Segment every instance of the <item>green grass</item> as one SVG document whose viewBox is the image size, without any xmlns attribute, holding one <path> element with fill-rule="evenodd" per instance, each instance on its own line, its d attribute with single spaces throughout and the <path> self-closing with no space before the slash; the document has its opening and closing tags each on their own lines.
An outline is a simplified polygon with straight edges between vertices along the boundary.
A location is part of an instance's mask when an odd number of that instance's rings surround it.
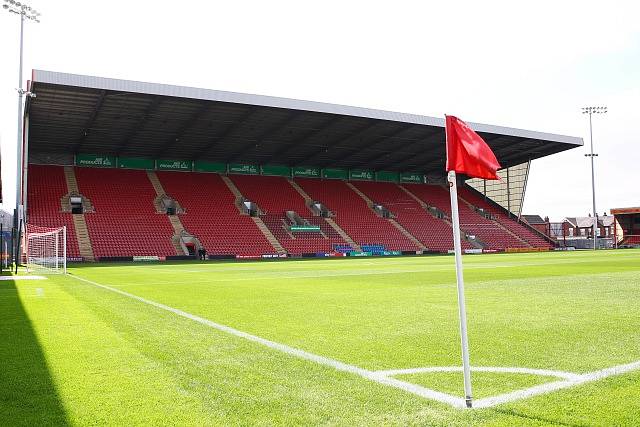
<svg viewBox="0 0 640 427">
<path fill-rule="evenodd" d="M 483 410 L 460 410 L 315 363 L 298 359 L 75 279 L 80 276 L 259 336 L 370 370 L 460 365 L 455 276 L 452 256 L 270 262 L 172 263 L 79 266 L 70 268 L 70 277 L 56 276 L 44 281 L 1 281 L 0 290 L 0 425 L 87 424 L 141 425 L 308 424 L 526 425 L 637 425 L 640 418 L 640 371 Z M 484 255 L 464 257 L 471 358 L 473 366 L 503 366 L 561 370 L 583 373 L 640 360 L 640 250 L 588 252 Z M 547 377 L 474 372 L 474 395 L 485 397 L 555 380 Z M 461 373 L 420 373 L 396 378 L 462 396 Z"/>
</svg>

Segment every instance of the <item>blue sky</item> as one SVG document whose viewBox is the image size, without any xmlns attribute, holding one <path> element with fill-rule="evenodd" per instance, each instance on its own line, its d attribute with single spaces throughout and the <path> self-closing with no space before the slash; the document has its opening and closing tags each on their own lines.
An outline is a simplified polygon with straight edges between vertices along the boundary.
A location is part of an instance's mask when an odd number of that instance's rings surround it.
<svg viewBox="0 0 640 427">
<path fill-rule="evenodd" d="M 42 12 L 42 24 L 26 24 L 25 70 L 34 68 L 314 100 L 436 116 L 453 113 L 466 120 L 584 137 L 588 145 L 588 121 L 579 111 L 583 105 L 608 105 L 609 114 L 594 119 L 598 213 L 616 207 L 640 205 L 640 188 L 631 177 L 640 162 L 640 138 L 636 128 L 640 122 L 640 47 L 639 2 L 546 1 L 524 2 L 325 1 L 321 2 L 280 1 L 191 1 L 173 2 L 119 1 L 100 2 L 63 0 L 52 2 L 34 0 L 29 4 Z M 556 218 L 585 215 L 591 210 L 590 170 L 584 147 L 533 162 L 523 213 L 535 213 Z M 16 98 L 18 19 L 0 10 L 0 142 L 2 146 L 2 177 L 6 204 L 13 205 L 15 181 Z"/>
</svg>

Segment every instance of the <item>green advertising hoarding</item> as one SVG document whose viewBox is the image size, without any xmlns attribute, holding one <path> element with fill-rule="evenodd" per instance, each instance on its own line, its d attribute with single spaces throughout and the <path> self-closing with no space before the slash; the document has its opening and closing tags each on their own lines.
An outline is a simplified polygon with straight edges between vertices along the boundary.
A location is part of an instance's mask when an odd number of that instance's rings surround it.
<svg viewBox="0 0 640 427">
<path fill-rule="evenodd" d="M 155 162 L 153 159 L 139 158 L 134 158 L 118 157 L 118 168 L 136 169 L 140 169 L 151 170 L 155 169 Z"/>
<path fill-rule="evenodd" d="M 391 182 L 398 182 L 399 180 L 399 174 L 398 172 L 386 171 L 376 171 L 375 173 L 375 177 L 376 181 Z"/>
<path fill-rule="evenodd" d="M 291 232 L 321 232 L 321 229 L 319 225 L 294 225 L 289 228 Z"/>
<path fill-rule="evenodd" d="M 423 183 L 424 181 L 424 175 L 416 173 L 406 173 L 406 172 L 400 174 L 400 182 L 403 183 Z"/>
<path fill-rule="evenodd" d="M 349 177 L 348 170 L 344 169 L 334 168 L 326 168 L 322 169 L 322 177 L 328 179 L 340 179 L 347 180 Z"/>
<path fill-rule="evenodd" d="M 93 154 L 77 154 L 75 157 L 75 166 L 94 167 L 112 168 L 116 167 L 116 156 L 108 156 Z"/>
<path fill-rule="evenodd" d="M 192 171 L 193 161 L 177 160 L 171 160 L 164 159 L 156 161 L 156 168 L 159 170 L 171 170 Z"/>
<path fill-rule="evenodd" d="M 292 168 L 293 176 L 296 177 L 301 177 L 320 178 L 321 174 L 320 172 L 321 172 L 319 168 L 313 167 L 300 166 Z"/>
<path fill-rule="evenodd" d="M 278 165 L 263 165 L 260 167 L 262 175 L 282 176 L 287 177 L 291 177 L 291 168 L 286 166 Z"/>
<path fill-rule="evenodd" d="M 370 181 L 374 180 L 374 172 L 370 170 L 352 169 L 349 172 L 349 177 L 350 179 L 359 180 L 366 180 Z"/>
<path fill-rule="evenodd" d="M 228 173 L 235 174 L 255 174 L 255 175 L 259 174 L 259 169 L 257 165 L 247 164 L 228 164 Z"/>
<path fill-rule="evenodd" d="M 199 172 L 227 173 L 227 165 L 224 163 L 220 163 L 204 161 L 196 160 L 194 163 L 194 171 Z"/>
</svg>

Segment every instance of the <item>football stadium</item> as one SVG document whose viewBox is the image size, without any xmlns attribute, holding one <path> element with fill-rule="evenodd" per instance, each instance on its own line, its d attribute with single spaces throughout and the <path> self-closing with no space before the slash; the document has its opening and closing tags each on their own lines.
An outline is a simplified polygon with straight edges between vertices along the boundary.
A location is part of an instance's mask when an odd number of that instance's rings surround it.
<svg viewBox="0 0 640 427">
<path fill-rule="evenodd" d="M 17 132 L 6 124 L 6 101 L 0 96 L 1 169 L 0 208 L 0 426 L 225 426 L 229 425 L 618 426 L 640 426 L 640 209 L 633 184 L 630 110 L 637 102 L 637 82 L 628 79 L 638 65 L 633 36 L 631 7 L 599 8 L 553 5 L 553 15 L 538 5 L 530 8 L 439 2 L 426 5 L 317 5 L 205 2 L 165 5 L 130 2 L 43 5 L 56 22 L 32 33 L 40 46 L 23 64 L 24 27 L 39 23 L 40 13 L 22 2 L 3 0 L 3 18 L 20 29 Z M 597 126 L 596 139 L 603 133 L 597 205 L 592 115 L 607 114 L 606 106 L 581 108 L 590 128 L 584 141 L 562 111 L 602 92 L 612 108 L 612 126 Z M 423 111 L 425 97 L 435 110 L 454 108 L 474 122 L 451 115 L 433 117 L 388 110 Z M 585 217 L 585 177 L 587 161 L 591 164 L 591 212 Z M 585 44 L 582 27 L 596 23 L 599 37 Z M 0 67 L 1 90 L 9 88 L 4 67 Z M 1 23 L 0 38 L 17 29 Z"/>
<path fill-rule="evenodd" d="M 144 424 L 149 425 L 302 424 L 537 425 L 636 425 L 640 414 L 640 343 L 636 325 L 640 308 L 640 252 L 636 249 L 589 251 L 558 250 L 557 242 L 519 219 L 531 161 L 583 145 L 581 138 L 474 123 L 469 125 L 494 153 L 501 166 L 499 181 L 459 176 L 457 194 L 461 252 L 464 256 L 472 405 L 464 384 L 454 257 L 454 217 L 445 167 L 445 124 L 443 119 L 306 101 L 34 70 L 25 107 L 21 190 L 24 215 L 16 215 L 16 268 L 2 282 L 2 311 L 7 319 L 2 328 L 2 425 Z"/>
</svg>

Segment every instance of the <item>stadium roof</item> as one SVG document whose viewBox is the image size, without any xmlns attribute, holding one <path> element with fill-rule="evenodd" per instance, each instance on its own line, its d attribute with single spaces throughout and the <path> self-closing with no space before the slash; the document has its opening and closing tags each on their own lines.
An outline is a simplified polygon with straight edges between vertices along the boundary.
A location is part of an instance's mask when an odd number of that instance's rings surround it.
<svg viewBox="0 0 640 427">
<path fill-rule="evenodd" d="M 38 96 L 27 100 L 27 113 L 29 117 L 29 153 L 95 153 L 131 157 L 249 163 L 351 168 L 443 174 L 445 160 L 443 118 L 439 118 L 299 100 L 151 83 L 34 70 L 30 90 Z M 583 145 L 582 138 L 476 123 L 469 123 L 492 148 L 504 168 Z"/>
</svg>

